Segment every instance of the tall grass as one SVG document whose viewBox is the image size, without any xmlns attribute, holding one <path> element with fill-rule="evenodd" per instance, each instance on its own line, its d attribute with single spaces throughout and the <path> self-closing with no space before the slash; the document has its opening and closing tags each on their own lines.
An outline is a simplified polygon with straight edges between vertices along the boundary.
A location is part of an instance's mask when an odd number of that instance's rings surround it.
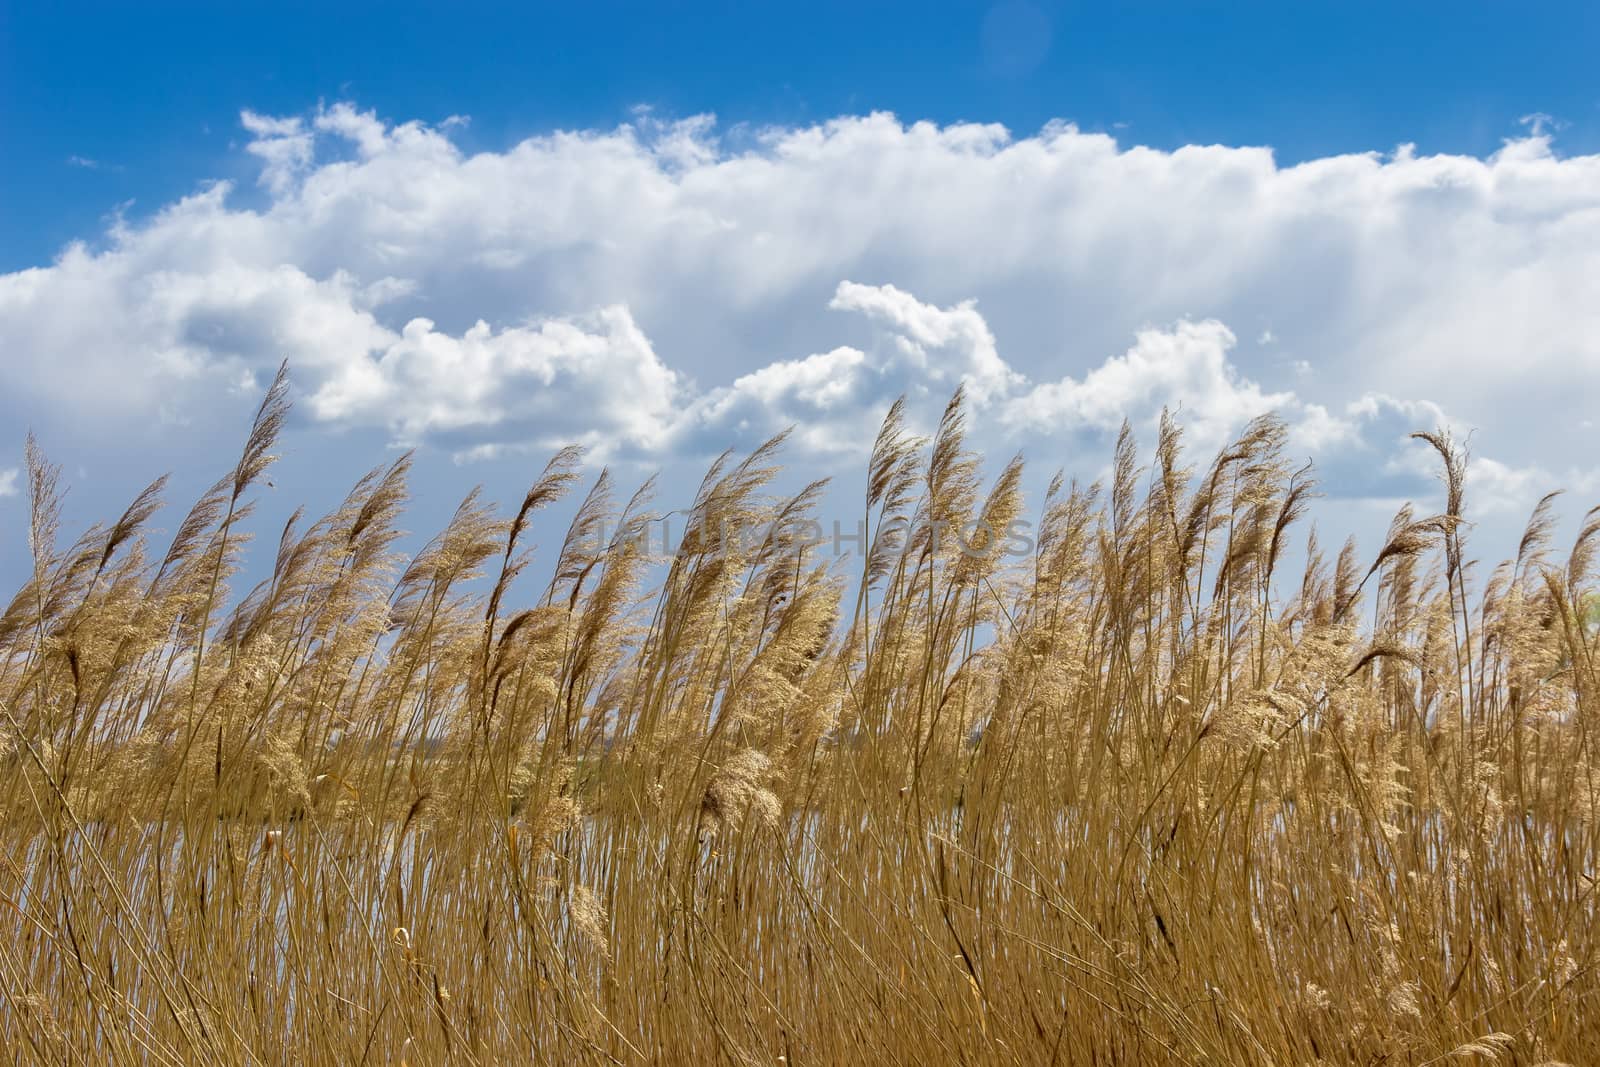
<svg viewBox="0 0 1600 1067">
<path fill-rule="evenodd" d="M 415 559 L 396 558 L 408 460 L 372 472 L 332 514 L 283 528 L 266 582 L 235 591 L 252 503 L 288 405 L 281 375 L 264 402 L 238 463 L 196 504 L 158 555 L 145 537 L 163 485 L 152 485 L 113 523 L 60 548 L 57 471 L 30 447 L 32 577 L 0 617 L 0 1022 L 6 1061 L 23 1063 L 1428 1064 L 1459 1056 L 1512 1063 L 1591 1062 L 1600 1045 L 1595 880 L 1600 870 L 1597 637 L 1587 615 L 1600 522 L 1593 511 L 1565 560 L 1551 556 L 1552 503 L 1540 503 L 1516 559 L 1485 573 L 1466 554 L 1460 449 L 1434 434 L 1447 505 L 1440 515 L 1400 514 L 1372 559 L 1299 542 L 1310 474 L 1285 463 L 1283 426 L 1261 419 L 1207 465 L 1191 469 L 1172 421 L 1144 466 L 1125 432 L 1107 486 L 1056 483 L 1034 511 L 1020 498 L 1020 462 L 984 487 L 956 396 L 930 442 L 908 435 L 897 404 L 876 440 L 860 501 L 868 542 L 847 560 L 803 535 L 822 488 L 774 496 L 780 441 L 716 462 L 691 504 L 692 535 L 666 560 L 650 556 L 650 487 L 625 501 L 604 473 L 587 489 L 562 547 L 527 580 L 526 534 L 544 505 L 579 488 L 580 455 L 557 454 L 509 520 L 473 493 Z M 1031 516 L 1032 550 L 935 534 L 985 520 L 994 531 Z M 1277 573 L 1289 556 L 1309 560 L 1302 577 Z"/>
</svg>

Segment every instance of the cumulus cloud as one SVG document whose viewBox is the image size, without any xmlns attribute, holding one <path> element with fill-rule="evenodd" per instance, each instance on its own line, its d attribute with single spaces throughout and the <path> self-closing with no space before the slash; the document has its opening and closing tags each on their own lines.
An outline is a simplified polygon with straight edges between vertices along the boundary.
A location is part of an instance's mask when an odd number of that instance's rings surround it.
<svg viewBox="0 0 1600 1067">
<path fill-rule="evenodd" d="M 312 414 L 325 421 L 381 425 L 408 444 L 437 431 L 509 429 L 541 442 L 582 441 L 602 449 L 618 442 L 645 448 L 660 446 L 672 428 L 682 390 L 677 373 L 662 363 L 626 308 L 613 306 L 580 320 L 548 320 L 529 326 L 495 330 L 481 320 L 458 336 L 437 330 L 434 322 L 421 317 L 408 321 L 398 335 L 383 334 L 371 348 L 334 366 L 308 399 Z"/>
<path fill-rule="evenodd" d="M 950 387 L 962 381 L 975 402 L 982 405 L 1026 381 L 1000 358 L 993 335 L 971 299 L 945 310 L 923 302 L 891 285 L 871 286 L 844 281 L 839 286 L 829 306 L 834 309 L 860 312 L 890 328 L 903 359 L 935 384 Z"/>
<path fill-rule="evenodd" d="M 891 285 L 871 286 L 846 280 L 838 286 L 829 308 L 861 314 L 879 330 L 871 355 L 849 345 L 796 360 L 777 361 L 710 392 L 693 408 L 688 421 L 699 427 L 771 430 L 784 423 L 798 427 L 801 441 L 823 451 L 861 451 L 871 437 L 860 429 L 902 394 L 939 401 L 960 384 L 974 408 L 1018 437 L 1115 433 L 1125 420 L 1141 428 L 1154 428 L 1163 410 L 1172 410 L 1184 424 L 1190 440 L 1201 448 L 1215 448 L 1255 416 L 1274 411 L 1293 423 L 1296 441 L 1314 447 L 1334 445 L 1360 436 L 1354 415 L 1341 419 L 1287 391 L 1269 393 L 1243 376 L 1228 357 L 1237 340 L 1221 322 L 1181 320 L 1167 328 L 1143 328 L 1132 347 L 1092 368 L 1081 378 L 1034 384 L 1000 357 L 992 331 L 971 299 L 943 309 Z"/>
<path fill-rule="evenodd" d="M 313 158 L 314 135 L 299 117 L 275 118 L 246 110 L 241 113 L 241 124 L 253 136 L 246 150 L 263 161 L 260 183 L 276 194 L 285 193 L 300 174 L 308 168 Z"/>
<path fill-rule="evenodd" d="M 242 114 L 259 188 L 199 184 L 193 195 L 64 250 L 53 263 L 0 276 L 0 412 L 181 423 L 220 395 L 258 383 L 288 356 L 309 417 L 329 427 L 377 427 L 397 442 L 434 441 L 466 458 L 572 437 L 660 458 L 796 422 L 802 446 L 821 454 L 864 448 L 870 422 L 899 393 L 941 398 L 963 381 L 993 436 L 1112 432 L 1123 417 L 1147 425 L 1165 405 L 1179 410 L 1195 441 L 1214 442 L 1253 414 L 1278 409 L 1292 422 L 1294 442 L 1354 491 L 1382 493 L 1419 472 L 1375 460 L 1408 430 L 1443 421 L 1477 429 L 1494 462 L 1538 481 L 1540 456 L 1573 452 L 1600 363 L 1600 156 L 1561 157 L 1542 125 L 1488 157 L 1365 153 L 1280 166 L 1268 148 L 1196 146 L 1158 152 L 1058 123 L 1025 137 L 993 125 L 904 123 L 887 114 L 839 118 L 808 127 L 723 128 L 707 115 L 673 122 L 642 112 L 616 129 L 558 132 L 471 154 L 452 140 L 457 123 L 392 122 L 340 103 L 305 115 Z M 1479 484 L 1509 496 L 1522 483 L 1486 465 Z"/>
<path fill-rule="evenodd" d="M 20 471 L 15 468 L 0 470 L 0 498 L 15 496 L 19 493 L 19 487 Z"/>
<path fill-rule="evenodd" d="M 1220 322 L 1210 320 L 1179 323 L 1172 330 L 1142 329 L 1133 347 L 1088 372 L 1080 381 L 1068 376 L 1055 383 L 1043 384 L 1012 401 L 1004 416 L 1010 424 L 1033 432 L 1047 432 L 1063 424 L 1114 430 L 1125 419 L 1148 419 L 1166 407 L 1175 411 L 1193 439 L 1207 446 L 1217 447 L 1229 433 L 1253 417 L 1276 410 L 1286 414 L 1299 406 L 1293 392 L 1265 393 L 1257 383 L 1242 379 L 1226 354 L 1237 344 L 1234 334 Z"/>
<path fill-rule="evenodd" d="M 777 361 L 736 379 L 731 386 L 714 389 L 696 404 L 680 428 L 688 434 L 730 430 L 741 432 L 795 427 L 800 443 L 817 452 L 854 452 L 863 445 L 859 427 L 863 408 L 872 402 L 862 394 L 870 387 L 866 353 L 847 345 L 795 360 Z"/>
</svg>

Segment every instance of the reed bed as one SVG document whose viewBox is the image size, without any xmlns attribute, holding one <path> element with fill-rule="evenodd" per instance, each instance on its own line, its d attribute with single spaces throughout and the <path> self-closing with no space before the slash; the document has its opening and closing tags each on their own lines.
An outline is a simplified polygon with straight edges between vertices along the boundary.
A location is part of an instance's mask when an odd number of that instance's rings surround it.
<svg viewBox="0 0 1600 1067">
<path fill-rule="evenodd" d="M 1026 504 L 1018 460 L 985 485 L 957 393 L 929 441 L 911 436 L 896 404 L 875 443 L 859 501 L 866 543 L 842 558 L 808 535 L 824 490 L 775 493 L 781 439 L 714 464 L 687 510 L 694 534 L 662 558 L 649 485 L 630 497 L 605 474 L 584 485 L 577 451 L 557 453 L 509 518 L 473 494 L 414 559 L 397 558 L 408 459 L 374 471 L 330 515 L 285 526 L 262 585 L 237 590 L 253 499 L 288 409 L 280 373 L 233 468 L 157 543 L 158 481 L 113 522 L 61 547 L 56 469 L 30 447 L 32 577 L 0 616 L 0 1026 L 6 1062 L 60 1064 L 1281 1064 L 1592 1063 L 1599 1045 L 1600 756 L 1589 728 L 1600 711 L 1592 589 L 1600 512 L 1563 559 L 1552 554 L 1553 500 L 1540 503 L 1514 560 L 1487 571 L 1469 559 L 1461 507 L 1466 458 L 1445 434 L 1419 435 L 1442 467 L 1444 511 L 1398 515 L 1378 552 L 1326 554 L 1301 521 L 1314 483 L 1285 460 L 1285 427 L 1268 417 L 1192 469 L 1171 419 L 1145 461 L 1125 430 L 1106 485 L 1053 484 L 1045 500 Z M 541 509 L 566 493 L 583 494 L 561 548 L 542 560 L 524 550 Z M 1027 546 L 939 531 L 1001 531 L 1026 518 Z"/>
</svg>

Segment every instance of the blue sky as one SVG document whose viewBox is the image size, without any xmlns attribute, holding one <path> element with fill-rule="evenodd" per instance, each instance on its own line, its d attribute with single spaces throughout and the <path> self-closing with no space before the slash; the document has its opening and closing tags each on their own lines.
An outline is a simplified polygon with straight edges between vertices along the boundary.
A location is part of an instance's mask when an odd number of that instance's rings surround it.
<svg viewBox="0 0 1600 1067">
<path fill-rule="evenodd" d="M 1255 413 L 1278 410 L 1324 475 L 1327 521 L 1371 535 L 1401 501 L 1434 491 L 1426 466 L 1398 443 L 1409 428 L 1472 430 L 1481 525 L 1503 534 L 1547 487 L 1573 488 L 1572 512 L 1600 495 L 1593 402 L 1600 346 L 1600 80 L 1592 71 L 1600 8 L 1577 4 L 1059 4 L 1013 1 L 971 5 L 164 5 L 4 4 L 0 13 L 0 537 L 18 543 L 21 437 L 32 427 L 67 471 L 75 519 L 102 517 L 165 469 L 181 502 L 213 477 L 277 360 L 294 365 L 298 407 L 287 441 L 282 494 L 319 505 L 398 447 L 418 448 L 419 529 L 428 529 L 473 481 L 510 500 L 555 443 L 578 438 L 633 477 L 660 468 L 672 493 L 713 453 L 798 422 L 792 461 L 806 471 L 855 478 L 861 443 L 890 399 L 905 392 L 926 423 L 961 380 L 978 396 L 979 444 L 1093 478 L 1121 418 L 1146 432 L 1163 406 L 1179 406 L 1201 453 Z"/>
<path fill-rule="evenodd" d="M 352 99 L 389 116 L 437 121 L 456 113 L 473 117 L 468 141 L 496 147 L 553 127 L 610 127 L 641 103 L 678 116 L 714 111 L 724 122 L 805 123 L 882 108 L 909 119 L 993 121 L 1026 133 L 1057 117 L 1164 148 L 1191 143 L 1268 144 L 1286 161 L 1415 142 L 1421 151 L 1490 153 L 1526 113 L 1545 112 L 1572 124 L 1563 139 L 1572 152 L 1600 147 L 1600 82 L 1593 74 L 1600 8 L 1589 3 L 1147 2 L 1001 4 L 875 3 L 578 4 L 8 3 L 0 6 L 0 136 L 5 150 L 0 267 L 11 269 L 46 261 L 67 241 L 95 231 L 106 213 L 127 200 L 146 211 L 190 190 L 198 177 L 235 173 L 238 109 L 293 114 L 320 100 Z M 95 170 L 70 165 L 74 157 L 102 164 Z"/>
</svg>

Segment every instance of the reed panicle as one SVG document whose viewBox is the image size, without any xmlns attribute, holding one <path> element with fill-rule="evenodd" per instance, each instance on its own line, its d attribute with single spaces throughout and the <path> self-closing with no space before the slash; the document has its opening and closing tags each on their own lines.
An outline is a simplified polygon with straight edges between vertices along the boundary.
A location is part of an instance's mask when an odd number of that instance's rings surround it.
<svg viewBox="0 0 1600 1067">
<path fill-rule="evenodd" d="M 1331 563 L 1304 519 L 1317 483 L 1288 458 L 1284 423 L 1258 418 L 1208 462 L 1187 456 L 1179 421 L 1164 413 L 1147 459 L 1124 426 L 1104 486 L 1055 479 L 1033 507 L 1020 455 L 986 478 L 958 391 L 928 441 L 909 433 L 904 401 L 890 406 L 869 455 L 853 557 L 834 556 L 823 522 L 825 483 L 776 494 L 783 436 L 716 460 L 686 510 L 652 512 L 653 481 L 628 498 L 602 470 L 553 551 L 533 545 L 540 511 L 576 487 L 582 453 L 559 450 L 508 516 L 472 491 L 443 530 L 408 560 L 398 554 L 411 456 L 373 470 L 325 517 L 296 514 L 277 532 L 263 580 L 235 597 L 255 496 L 289 410 L 285 371 L 268 388 L 236 464 L 190 508 L 164 549 L 150 542 L 166 481 L 153 482 L 114 522 L 63 545 L 59 472 L 29 440 L 30 568 L 0 617 L 0 1032 L 11 1063 L 603 1063 L 1432 1064 L 1467 1058 L 1515 1064 L 1586 1063 L 1600 1044 L 1600 756 L 1596 752 L 1599 509 L 1588 513 L 1564 561 L 1553 549 L 1558 497 L 1538 502 L 1514 557 L 1479 581 L 1467 548 L 1466 453 L 1442 431 L 1418 434 L 1442 464 L 1445 507 L 1435 515 L 1402 508 L 1370 557 L 1349 541 Z"/>
</svg>

